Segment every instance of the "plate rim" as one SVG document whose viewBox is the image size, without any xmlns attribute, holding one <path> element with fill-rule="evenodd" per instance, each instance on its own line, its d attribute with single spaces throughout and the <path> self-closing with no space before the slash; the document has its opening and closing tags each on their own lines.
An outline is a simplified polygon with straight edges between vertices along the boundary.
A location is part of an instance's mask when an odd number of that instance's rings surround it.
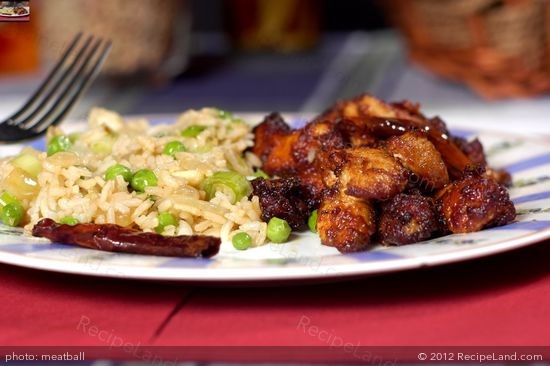
<svg viewBox="0 0 550 366">
<path fill-rule="evenodd" d="M 258 282 L 343 279 L 353 277 L 365 277 L 373 275 L 404 271 L 419 268 L 437 266 L 481 258 L 541 243 L 550 238 L 550 227 L 509 239 L 505 239 L 495 244 L 488 244 L 458 251 L 431 254 L 418 257 L 403 257 L 379 261 L 321 265 L 317 268 L 326 270 L 337 267 L 340 271 L 323 274 L 321 270 L 315 271 L 304 266 L 264 267 L 255 267 L 241 268 L 235 267 L 221 268 L 203 267 L 199 268 L 193 267 L 189 268 L 181 267 L 176 268 L 148 267 L 117 264 L 115 272 L 106 272 L 94 270 L 90 266 L 86 266 L 79 262 L 62 262 L 47 258 L 35 257 L 0 251 L 0 263 L 39 270 L 45 270 L 51 272 L 98 277 L 140 280 L 197 282 L 214 283 L 245 282 Z M 259 270 L 252 279 L 249 271 Z M 92 249 L 85 249 L 91 252 L 98 252 Z M 63 267 L 57 267 L 61 262 Z"/>
</svg>

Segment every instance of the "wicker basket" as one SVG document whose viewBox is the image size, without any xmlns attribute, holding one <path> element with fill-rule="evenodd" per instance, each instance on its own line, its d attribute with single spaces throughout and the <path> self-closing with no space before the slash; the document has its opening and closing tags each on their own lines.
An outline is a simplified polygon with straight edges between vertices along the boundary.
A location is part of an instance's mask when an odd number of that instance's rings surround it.
<svg viewBox="0 0 550 366">
<path fill-rule="evenodd" d="M 490 99 L 531 96 L 550 91 L 550 1 L 546 0 L 390 0 L 390 13 L 397 25 L 403 32 L 408 43 L 411 58 L 438 74 L 457 81 L 464 82 L 481 95 Z"/>
</svg>

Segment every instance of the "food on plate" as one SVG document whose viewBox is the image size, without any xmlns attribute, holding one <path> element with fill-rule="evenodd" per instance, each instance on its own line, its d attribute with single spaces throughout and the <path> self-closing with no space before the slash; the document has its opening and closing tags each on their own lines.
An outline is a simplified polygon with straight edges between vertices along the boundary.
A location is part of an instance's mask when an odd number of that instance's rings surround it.
<svg viewBox="0 0 550 366">
<path fill-rule="evenodd" d="M 59 224 L 51 219 L 42 219 L 32 228 L 32 235 L 39 237 L 44 237 L 58 243 L 71 244 L 87 248 L 96 249 L 105 251 L 164 256 L 193 257 L 210 257 L 218 253 L 221 242 L 219 238 L 201 235 L 189 236 L 185 235 L 177 236 L 166 236 L 149 232 L 144 232 L 134 229 L 113 224 Z"/>
<path fill-rule="evenodd" d="M 506 224 L 514 220 L 515 210 L 504 185 L 511 183 L 508 172 L 493 169 L 487 165 L 482 145 L 478 140 L 468 141 L 452 136 L 441 118 L 428 118 L 420 113 L 419 106 L 409 102 L 385 103 L 369 95 L 363 95 L 356 98 L 339 102 L 301 128 L 292 130 L 278 114 L 270 114 L 254 129 L 255 141 L 251 150 L 261 159 L 263 171 L 283 182 L 292 180 L 292 188 L 298 195 L 281 194 L 280 183 L 274 184 L 260 180 L 253 183 L 254 194 L 258 196 L 265 217 L 275 213 L 284 212 L 286 218 L 292 218 L 293 229 L 307 224 L 317 230 L 322 244 L 335 247 L 343 252 L 365 250 L 377 241 L 387 245 L 408 244 L 451 233 L 463 233 Z M 317 222 L 312 224 L 310 216 L 316 208 Z"/>
<path fill-rule="evenodd" d="M 28 234 L 41 219 L 49 218 L 57 222 L 65 221 L 86 224 L 112 224 L 167 236 L 202 235 L 218 237 L 229 243 L 235 234 L 246 233 L 250 238 L 250 247 L 265 244 L 267 236 L 267 222 L 262 221 L 259 198 L 252 195 L 251 179 L 260 163 L 247 149 L 253 145 L 251 127 L 239 119 L 217 109 L 207 108 L 183 113 L 173 125 L 151 125 L 144 119 L 126 120 L 116 113 L 102 109 L 94 109 L 90 112 L 87 131 L 68 134 L 56 127 L 48 131 L 45 153 L 26 146 L 18 156 L 0 159 L 0 206 L 6 217 L 4 224 L 23 226 Z"/>
<path fill-rule="evenodd" d="M 9 16 L 19 15 L 18 16 L 28 15 L 29 13 L 28 9 L 22 6 L 18 6 L 14 7 L 6 6 L 8 7 L 0 7 L 0 15 Z"/>
<path fill-rule="evenodd" d="M 419 106 L 409 102 L 385 103 L 369 95 L 339 102 L 301 128 L 292 129 L 278 113 L 271 113 L 254 128 L 227 112 L 211 108 L 187 111 L 172 125 L 151 125 L 144 119 L 126 120 L 114 112 L 96 108 L 90 112 L 88 130 L 70 135 L 54 127 L 48 131 L 45 153 L 26 146 L 17 157 L 0 159 L 0 217 L 6 225 L 24 226 L 25 231 L 57 241 L 105 250 L 158 255 L 209 256 L 216 254 L 221 240 L 239 251 L 269 243 L 282 243 L 292 240 L 292 231 L 308 230 L 319 235 L 320 242 L 344 252 L 367 250 L 374 244 L 404 245 L 452 233 L 466 233 L 506 224 L 514 220 L 516 211 L 505 187 L 512 180 L 507 172 L 488 167 L 481 143 L 452 136 L 441 118 L 428 118 L 420 113 Z"/>
</svg>

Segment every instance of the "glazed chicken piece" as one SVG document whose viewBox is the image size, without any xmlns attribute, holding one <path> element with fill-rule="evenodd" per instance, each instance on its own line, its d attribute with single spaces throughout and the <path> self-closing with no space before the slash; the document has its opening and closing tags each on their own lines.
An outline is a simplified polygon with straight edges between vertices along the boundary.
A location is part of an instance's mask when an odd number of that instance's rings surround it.
<svg viewBox="0 0 550 366">
<path fill-rule="evenodd" d="M 476 172 L 469 172 L 461 179 L 453 182 L 438 192 L 436 206 L 442 221 L 448 230 L 453 233 L 464 233 L 478 231 L 485 228 L 504 225 L 512 221 L 516 216 L 515 208 L 511 200 L 505 187 L 499 184 L 494 180 Z"/>
<path fill-rule="evenodd" d="M 255 136 L 255 143 L 251 151 L 260 158 L 263 164 L 262 169 L 271 175 L 285 176 L 292 175 L 296 169 L 296 165 L 293 159 L 292 149 L 298 138 L 298 133 L 292 130 L 284 120 L 278 113 L 272 113 L 265 117 L 264 121 L 253 129 Z"/>
<path fill-rule="evenodd" d="M 335 150 L 328 154 L 328 158 L 323 158 L 329 171 L 324 175 L 330 177 L 334 173 L 334 179 L 330 178 L 325 178 L 326 184 L 330 186 L 332 182 L 336 182 L 342 191 L 342 193 L 359 198 L 365 199 L 386 200 L 403 191 L 407 185 L 408 179 L 408 172 L 403 166 L 385 151 L 381 149 L 362 147 L 356 147 L 347 149 Z"/>
<path fill-rule="evenodd" d="M 384 148 L 407 169 L 414 173 L 415 177 L 409 181 L 422 190 L 429 192 L 440 189 L 449 182 L 449 178 L 446 166 L 442 159 L 440 154 L 432 143 L 420 132 L 416 131 L 414 132 L 408 132 L 402 135 L 393 137 L 387 140 Z"/>
<path fill-rule="evenodd" d="M 463 151 L 466 156 L 481 169 L 485 169 L 485 175 L 503 185 L 508 186 L 511 184 L 512 180 L 510 174 L 504 170 L 500 169 L 495 169 L 488 166 L 485 155 L 483 146 L 480 141 L 476 138 L 471 141 L 468 141 L 462 138 L 453 138 L 453 142 Z"/>
<path fill-rule="evenodd" d="M 331 189 L 323 198 L 318 210 L 317 228 L 322 244 L 335 247 L 341 252 L 354 252 L 364 250 L 370 245 L 372 235 L 376 232 L 376 224 L 375 211 L 371 203 L 345 194 L 336 189 Z"/>
<path fill-rule="evenodd" d="M 324 150 L 330 151 L 342 148 L 347 144 L 343 131 L 338 125 L 326 120 L 319 119 L 312 122 L 301 129 L 293 130 L 286 124 L 279 114 L 271 114 L 259 125 L 254 129 L 255 144 L 251 151 L 260 158 L 263 164 L 262 169 L 270 175 L 282 177 L 298 177 L 310 196 L 316 202 L 315 207 L 319 204 L 322 192 L 325 188 L 322 177 L 323 169 L 318 169 L 318 165 L 314 164 L 317 154 Z"/>
<path fill-rule="evenodd" d="M 261 217 L 263 221 L 268 222 L 272 217 L 276 217 L 286 220 L 295 231 L 305 226 L 306 221 L 313 209 L 313 205 L 317 204 L 310 199 L 309 192 L 298 178 L 288 178 L 267 180 L 262 178 L 252 180 L 253 194 L 258 196 L 262 213 Z"/>
<path fill-rule="evenodd" d="M 380 211 L 378 234 L 380 240 L 383 244 L 390 245 L 400 245 L 413 243 L 431 238 L 439 229 L 439 225 L 437 213 L 432 199 L 418 194 L 398 194 L 390 200 L 382 204 Z"/>
</svg>

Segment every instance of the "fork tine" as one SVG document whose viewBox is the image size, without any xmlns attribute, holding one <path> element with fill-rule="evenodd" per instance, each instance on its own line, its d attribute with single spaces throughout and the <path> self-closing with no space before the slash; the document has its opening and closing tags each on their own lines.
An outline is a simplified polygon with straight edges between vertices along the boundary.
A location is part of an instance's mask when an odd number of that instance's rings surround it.
<svg viewBox="0 0 550 366">
<path fill-rule="evenodd" d="M 37 119 L 35 118 L 40 112 L 44 110 L 58 92 L 69 87 L 71 82 L 67 83 L 67 78 L 73 73 L 76 66 L 80 63 L 85 62 L 90 55 L 86 53 L 93 39 L 90 35 L 86 40 L 84 45 L 78 52 L 74 59 L 68 66 L 60 76 L 44 98 L 42 98 L 39 104 L 33 109 L 27 112 L 23 118 L 18 120 L 15 124 L 20 125 L 25 129 L 31 128 L 32 126 L 36 125 Z"/>
<path fill-rule="evenodd" d="M 34 105 L 40 96 L 47 88 L 50 83 L 55 77 L 61 69 L 63 65 L 78 43 L 82 36 L 82 32 L 79 32 L 73 39 L 59 60 L 53 68 L 48 74 L 43 82 L 39 86 L 35 92 L 34 92 L 20 109 L 10 116 L 4 121 L 0 123 L 1 124 L 6 121 L 10 121 L 14 122 L 27 110 Z"/>
<path fill-rule="evenodd" d="M 105 41 L 101 50 L 97 52 L 102 41 L 101 39 L 94 47 L 89 57 L 80 68 L 71 82 L 70 87 L 66 89 L 63 93 L 55 102 L 53 106 L 41 119 L 33 131 L 40 134 L 50 126 L 59 124 L 70 111 L 80 97 L 87 89 L 98 74 L 110 51 L 112 46 L 111 41 Z M 95 62 L 88 71 L 85 70 L 89 63 L 95 57 Z"/>
</svg>

